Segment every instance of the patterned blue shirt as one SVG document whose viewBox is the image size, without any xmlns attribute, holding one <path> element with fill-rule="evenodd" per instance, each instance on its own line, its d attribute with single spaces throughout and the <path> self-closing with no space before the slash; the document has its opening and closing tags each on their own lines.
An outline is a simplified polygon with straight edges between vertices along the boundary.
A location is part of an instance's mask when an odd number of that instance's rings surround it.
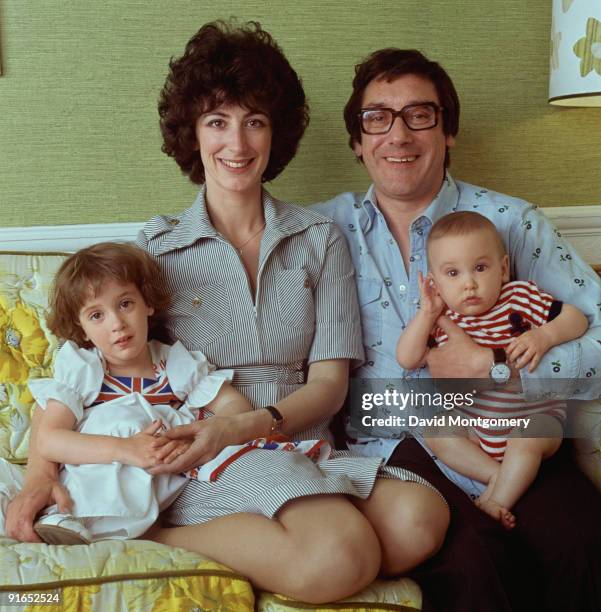
<svg viewBox="0 0 601 612">
<path fill-rule="evenodd" d="M 591 326 L 583 337 L 554 348 L 543 357 L 535 372 L 520 371 L 522 386 L 527 398 L 532 401 L 545 393 L 545 379 L 559 377 L 570 385 L 569 392 L 573 398 L 591 399 L 601 395 L 601 287 L 598 277 L 536 207 L 522 200 L 454 180 L 448 173 L 436 198 L 410 225 L 410 255 L 406 272 L 400 250 L 377 203 L 373 184 L 365 195 L 348 192 L 341 194 L 329 201 L 315 205 L 316 209 L 335 220 L 346 236 L 356 271 L 356 280 L 360 304 L 366 360 L 352 375 L 364 378 L 396 379 L 430 377 L 427 368 L 406 371 L 396 361 L 396 343 L 401 332 L 415 315 L 419 305 L 418 272 L 427 273 L 426 241 L 433 223 L 448 213 L 465 210 L 477 212 L 487 217 L 494 223 L 503 239 L 511 262 L 511 278 L 532 281 L 556 298 L 577 307 L 586 314 Z M 365 453 L 390 456 L 399 440 L 374 440 L 365 447 Z M 581 385 L 579 379 L 591 384 Z"/>
</svg>

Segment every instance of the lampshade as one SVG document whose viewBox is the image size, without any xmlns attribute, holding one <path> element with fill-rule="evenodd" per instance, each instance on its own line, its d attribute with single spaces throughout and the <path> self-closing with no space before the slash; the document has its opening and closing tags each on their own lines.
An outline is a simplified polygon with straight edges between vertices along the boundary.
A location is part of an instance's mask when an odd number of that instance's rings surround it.
<svg viewBox="0 0 601 612">
<path fill-rule="evenodd" d="M 554 105 L 569 106 L 601 106 L 601 0 L 552 0 L 552 13 L 550 65 L 549 103 Z"/>
</svg>

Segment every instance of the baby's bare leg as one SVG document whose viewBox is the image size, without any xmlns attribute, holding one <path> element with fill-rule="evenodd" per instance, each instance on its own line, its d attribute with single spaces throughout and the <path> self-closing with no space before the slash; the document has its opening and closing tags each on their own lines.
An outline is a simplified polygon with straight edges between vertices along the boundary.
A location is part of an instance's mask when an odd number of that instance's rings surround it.
<svg viewBox="0 0 601 612">
<path fill-rule="evenodd" d="M 463 475 L 483 483 L 488 484 L 494 477 L 499 469 L 499 463 L 482 450 L 476 437 L 471 437 L 468 428 L 456 426 L 458 427 L 430 428 L 424 431 L 424 438 L 432 452 L 447 465 Z M 455 411 L 450 411 L 448 415 L 455 415 Z"/>
<path fill-rule="evenodd" d="M 495 481 L 490 496 L 479 507 L 493 516 L 492 512 L 499 514 L 499 508 L 509 510 L 525 492 L 536 477 L 542 460 L 552 456 L 558 449 L 562 440 L 562 429 L 560 423 L 553 417 L 543 414 L 532 416 L 529 428 L 523 431 L 518 429 L 513 430 L 511 436 L 508 440 L 504 458 Z M 511 528 L 516 524 L 513 515 L 500 516 L 500 520 L 506 528 Z M 544 435 L 546 437 L 524 437 L 522 436 Z"/>
</svg>

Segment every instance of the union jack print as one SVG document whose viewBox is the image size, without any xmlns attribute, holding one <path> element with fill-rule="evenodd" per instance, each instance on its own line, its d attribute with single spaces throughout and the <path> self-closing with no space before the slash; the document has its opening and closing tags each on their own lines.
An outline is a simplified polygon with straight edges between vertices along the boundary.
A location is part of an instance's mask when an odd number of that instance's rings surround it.
<svg viewBox="0 0 601 612">
<path fill-rule="evenodd" d="M 116 376 L 107 373 L 104 377 L 100 392 L 92 406 L 113 400 L 128 394 L 137 393 L 141 394 L 147 402 L 153 405 L 170 405 L 177 410 L 183 403 L 174 393 L 166 376 L 159 377 L 158 379 L 152 379 L 140 377 Z"/>
</svg>

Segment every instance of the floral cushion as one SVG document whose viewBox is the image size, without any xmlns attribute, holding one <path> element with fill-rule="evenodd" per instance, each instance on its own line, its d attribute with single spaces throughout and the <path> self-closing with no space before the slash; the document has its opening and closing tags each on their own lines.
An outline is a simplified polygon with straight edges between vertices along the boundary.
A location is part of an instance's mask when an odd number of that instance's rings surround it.
<svg viewBox="0 0 601 612">
<path fill-rule="evenodd" d="M 0 253 L 0 457 L 18 463 L 26 463 L 27 456 L 31 413 L 34 401 L 26 384 L 30 377 L 43 377 L 51 375 L 52 361 L 58 345 L 57 340 L 46 328 L 44 315 L 47 307 L 48 292 L 55 273 L 65 258 L 66 254 L 42 254 Z"/>
<path fill-rule="evenodd" d="M 317 610 L 324 612 L 331 610 L 338 612 L 346 612 L 395 610 L 407 612 L 421 610 L 422 598 L 419 586 L 412 580 L 408 578 L 403 578 L 396 580 L 377 580 L 354 596 L 340 600 L 331 606 L 325 605 L 314 605 L 298 602 L 284 596 L 270 593 L 260 593 L 257 602 L 257 612 L 291 612 L 295 610 Z"/>
</svg>

